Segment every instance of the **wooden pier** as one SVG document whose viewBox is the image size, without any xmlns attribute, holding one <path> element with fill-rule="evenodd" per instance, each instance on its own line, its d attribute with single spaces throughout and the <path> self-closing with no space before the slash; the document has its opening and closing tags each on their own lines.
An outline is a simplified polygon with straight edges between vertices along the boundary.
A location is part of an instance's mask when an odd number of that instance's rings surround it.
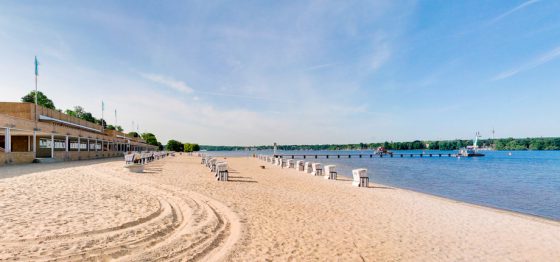
<svg viewBox="0 0 560 262">
<path fill-rule="evenodd" d="M 405 158 L 410 158 L 417 157 L 421 158 L 428 157 L 428 158 L 435 157 L 456 157 L 459 155 L 448 153 L 447 154 L 441 153 L 384 153 L 382 154 L 282 154 L 274 155 L 274 157 L 281 158 L 292 158 L 290 159 L 300 158 L 305 159 L 310 158 L 314 159 L 323 158 L 329 159 L 330 158 L 338 158 L 336 159 L 345 158 Z"/>
</svg>

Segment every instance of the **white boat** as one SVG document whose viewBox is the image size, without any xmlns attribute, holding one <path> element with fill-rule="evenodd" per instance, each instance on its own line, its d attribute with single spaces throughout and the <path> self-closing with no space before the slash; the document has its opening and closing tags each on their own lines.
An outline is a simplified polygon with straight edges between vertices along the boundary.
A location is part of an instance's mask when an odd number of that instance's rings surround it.
<svg viewBox="0 0 560 262">
<path fill-rule="evenodd" d="M 458 156 L 469 157 L 480 157 L 485 156 L 485 154 L 479 153 L 478 150 L 478 146 L 477 144 L 479 136 L 480 138 L 479 132 L 477 132 L 472 146 L 468 146 L 460 149 L 458 155 Z"/>
</svg>

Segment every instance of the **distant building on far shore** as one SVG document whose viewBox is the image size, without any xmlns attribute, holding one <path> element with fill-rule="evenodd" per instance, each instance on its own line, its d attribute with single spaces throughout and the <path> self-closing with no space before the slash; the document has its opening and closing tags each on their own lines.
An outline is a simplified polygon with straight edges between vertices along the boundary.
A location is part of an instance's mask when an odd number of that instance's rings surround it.
<svg viewBox="0 0 560 262">
<path fill-rule="evenodd" d="M 123 156 L 125 152 L 132 151 L 157 150 L 157 146 L 148 145 L 145 141 L 137 137 L 130 137 L 123 133 L 113 130 L 103 130 L 102 126 L 50 109 L 38 105 L 36 113 L 34 103 L 6 102 L 0 102 L 0 166 L 7 164 L 31 163 L 35 161 L 66 161 Z"/>
</svg>

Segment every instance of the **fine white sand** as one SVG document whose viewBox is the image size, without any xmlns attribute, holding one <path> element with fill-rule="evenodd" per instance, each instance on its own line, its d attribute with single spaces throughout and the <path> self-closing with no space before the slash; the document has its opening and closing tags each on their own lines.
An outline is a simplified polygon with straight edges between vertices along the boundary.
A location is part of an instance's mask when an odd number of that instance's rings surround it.
<svg viewBox="0 0 560 262">
<path fill-rule="evenodd" d="M 348 179 L 340 176 L 336 182 L 298 172 L 293 169 L 282 169 L 252 158 L 228 158 L 231 182 L 218 182 L 196 157 L 176 156 L 150 163 L 144 174 L 127 173 L 122 161 L 88 161 L 47 165 L 29 165 L 0 168 L 0 193 L 0 260 L 143 260 L 222 260 L 243 261 L 284 260 L 303 261 L 311 260 L 388 261 L 458 261 L 560 261 L 560 222 L 476 206 L 400 189 L 377 185 L 367 188 L 353 188 Z"/>
</svg>

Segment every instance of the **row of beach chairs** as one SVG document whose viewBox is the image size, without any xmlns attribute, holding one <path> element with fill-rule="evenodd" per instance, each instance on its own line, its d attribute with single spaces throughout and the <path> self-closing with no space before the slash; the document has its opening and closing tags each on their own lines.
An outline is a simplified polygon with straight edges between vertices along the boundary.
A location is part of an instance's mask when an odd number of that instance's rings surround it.
<svg viewBox="0 0 560 262">
<path fill-rule="evenodd" d="M 201 163 L 202 164 L 209 168 L 212 173 L 214 173 L 215 176 L 218 181 L 228 181 L 229 177 L 228 165 L 226 161 L 220 161 L 216 158 L 209 156 L 202 156 Z"/>
<path fill-rule="evenodd" d="M 268 155 L 257 155 L 257 158 L 268 163 L 278 166 L 282 168 L 293 168 L 301 172 L 315 176 L 322 176 L 326 179 L 333 180 L 337 179 L 336 165 L 326 165 L 324 166 L 320 163 L 306 162 L 308 161 L 289 159 L 285 159 Z M 352 170 L 352 174 L 353 178 L 352 185 L 359 187 L 369 187 L 369 178 L 367 174 L 367 169 L 363 168 Z"/>
<path fill-rule="evenodd" d="M 175 155 L 166 151 L 159 151 L 155 152 L 133 152 L 129 154 L 124 155 L 125 163 L 125 167 L 129 169 L 132 172 L 140 173 L 143 172 L 144 166 L 146 164 L 156 160 L 162 159 L 170 155 L 173 156 Z"/>
</svg>

